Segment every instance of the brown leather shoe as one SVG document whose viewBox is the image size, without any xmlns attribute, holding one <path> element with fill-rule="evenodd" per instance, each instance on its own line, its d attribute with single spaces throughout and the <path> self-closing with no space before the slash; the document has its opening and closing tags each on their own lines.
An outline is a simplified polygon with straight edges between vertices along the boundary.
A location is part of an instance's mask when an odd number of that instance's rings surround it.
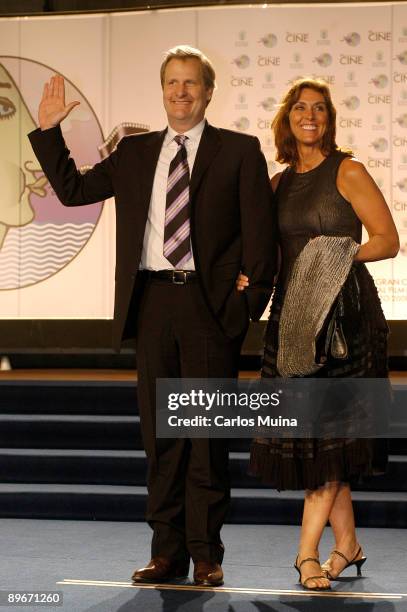
<svg viewBox="0 0 407 612">
<path fill-rule="evenodd" d="M 194 581 L 195 585 L 204 586 L 220 586 L 224 584 L 223 577 L 223 573 L 221 565 L 219 563 L 215 563 L 204 561 L 196 561 L 194 565 Z"/>
<path fill-rule="evenodd" d="M 183 579 L 188 576 L 189 568 L 189 563 L 185 563 L 165 557 L 158 556 L 152 558 L 148 565 L 135 571 L 132 577 L 133 583 L 161 583 L 179 579 Z"/>
</svg>

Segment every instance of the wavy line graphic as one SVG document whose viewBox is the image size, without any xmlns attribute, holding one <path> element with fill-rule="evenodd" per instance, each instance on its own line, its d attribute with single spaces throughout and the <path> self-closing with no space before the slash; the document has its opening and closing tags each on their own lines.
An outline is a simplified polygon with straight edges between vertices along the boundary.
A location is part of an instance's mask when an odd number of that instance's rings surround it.
<svg viewBox="0 0 407 612">
<path fill-rule="evenodd" d="M 27 253 L 35 253 L 41 255 L 45 253 L 55 253 L 55 255 L 61 255 L 62 248 L 56 249 L 54 243 L 51 243 L 51 245 L 47 245 L 43 248 L 39 248 L 36 242 L 35 246 L 27 245 L 21 249 L 15 248 L 9 250 L 6 256 L 5 254 L 4 260 L 10 257 L 15 257 L 18 255 L 24 255 Z M 65 249 L 69 249 L 72 251 L 77 251 L 79 246 L 80 248 L 84 241 L 72 243 L 73 242 L 63 242 L 61 246 Z"/>
<path fill-rule="evenodd" d="M 85 232 L 87 233 L 74 235 L 70 234 L 63 235 L 51 234 L 45 237 L 37 236 L 26 236 L 24 240 L 16 241 L 7 241 L 6 247 L 21 247 L 21 245 L 31 241 L 32 243 L 35 242 L 40 244 L 50 242 L 59 243 L 60 240 L 72 240 L 75 242 L 80 242 L 87 239 L 91 232 Z"/>
<path fill-rule="evenodd" d="M 77 224 L 69 223 L 59 225 L 50 223 L 41 225 L 31 224 L 25 227 L 11 228 L 6 237 L 3 247 L 0 252 L 0 290 L 13 289 L 30 285 L 44 280 L 57 272 L 71 261 L 87 242 L 95 227 L 92 223 Z"/>
</svg>

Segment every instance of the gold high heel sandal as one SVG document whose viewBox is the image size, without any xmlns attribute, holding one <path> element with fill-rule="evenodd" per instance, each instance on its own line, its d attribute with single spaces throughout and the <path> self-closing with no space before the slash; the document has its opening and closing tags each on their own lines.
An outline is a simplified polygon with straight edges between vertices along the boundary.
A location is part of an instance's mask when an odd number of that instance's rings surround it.
<svg viewBox="0 0 407 612">
<path fill-rule="evenodd" d="M 328 565 L 328 561 L 321 566 L 321 568 L 326 577 L 331 580 L 335 580 L 345 569 L 352 566 L 356 566 L 357 571 L 357 575 L 359 578 L 362 574 L 361 568 L 367 559 L 367 557 L 363 556 L 359 559 L 355 560 L 361 552 L 361 548 L 359 545 L 358 551 L 350 561 L 344 554 L 337 550 L 333 550 L 331 553 L 330 558 L 335 554 L 345 560 L 346 564 L 337 576 L 333 577 L 330 573 L 326 566 Z"/>
<path fill-rule="evenodd" d="M 321 586 L 311 587 L 307 586 L 307 582 L 311 580 L 315 580 L 321 578 L 327 578 L 327 576 L 325 575 L 310 576 L 303 581 L 302 580 L 301 568 L 304 563 L 309 562 L 314 562 L 319 565 L 320 565 L 319 559 L 315 558 L 304 558 L 298 565 L 298 560 L 299 556 L 298 555 L 294 564 L 294 567 L 297 571 L 299 575 L 299 582 L 305 590 L 316 591 L 323 591 L 332 589 L 330 585 L 325 586 Z"/>
</svg>

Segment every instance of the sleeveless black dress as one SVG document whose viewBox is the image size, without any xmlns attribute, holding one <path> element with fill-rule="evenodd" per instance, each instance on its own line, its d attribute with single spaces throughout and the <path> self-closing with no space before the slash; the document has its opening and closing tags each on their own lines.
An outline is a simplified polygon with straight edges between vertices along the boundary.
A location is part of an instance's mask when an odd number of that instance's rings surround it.
<svg viewBox="0 0 407 612">
<path fill-rule="evenodd" d="M 271 306 L 270 315 L 266 331 L 262 377 L 267 378 L 279 376 L 276 366 L 277 358 L 279 320 L 285 293 L 293 265 L 298 255 L 310 239 L 319 235 L 350 236 L 357 242 L 361 242 L 362 226 L 350 203 L 343 198 L 336 187 L 336 180 L 340 163 L 348 154 L 338 151 L 326 157 L 319 166 L 305 173 L 297 173 L 290 167 L 283 172 L 276 192 L 279 235 L 281 254 L 281 267 Z M 252 441 L 249 472 L 279 490 L 315 489 L 330 481 L 352 482 L 365 475 L 384 472 L 387 460 L 387 445 L 385 441 L 366 439 L 272 439 L 259 438 Z M 343 327 L 348 347 L 348 359 L 338 360 L 330 357 L 322 369 L 312 377 L 388 377 L 387 344 L 388 327 L 382 311 L 377 291 L 372 278 L 364 264 L 355 263 L 342 290 L 345 313 Z"/>
</svg>

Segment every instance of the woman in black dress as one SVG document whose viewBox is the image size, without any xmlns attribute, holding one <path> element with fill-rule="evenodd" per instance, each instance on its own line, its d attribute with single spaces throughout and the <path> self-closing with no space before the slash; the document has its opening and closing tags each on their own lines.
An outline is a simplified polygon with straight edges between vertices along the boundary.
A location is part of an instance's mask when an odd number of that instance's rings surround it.
<svg viewBox="0 0 407 612">
<path fill-rule="evenodd" d="M 327 86 L 319 80 L 305 79 L 296 82 L 287 93 L 273 122 L 278 162 L 289 164 L 285 170 L 272 177 L 272 185 L 277 202 L 281 263 L 266 333 L 262 377 L 280 377 L 277 367 L 278 338 L 280 315 L 293 264 L 307 243 L 318 235 L 349 236 L 357 243 L 361 243 L 362 225 L 367 229 L 368 239 L 356 252 L 351 271 L 342 289 L 345 305 L 345 331 L 348 347 L 348 358 L 339 360 L 329 357 L 317 376 L 328 377 L 387 377 L 387 328 L 376 289 L 364 263 L 395 257 L 399 249 L 398 234 L 386 203 L 380 191 L 362 163 L 338 149 L 335 140 L 336 112 Z M 384 470 L 387 458 L 384 448 L 370 439 L 278 439 L 254 439 L 251 449 L 250 473 L 278 489 L 305 489 L 305 497 L 300 541 L 295 565 L 303 588 L 322 590 L 330 588 L 330 580 L 335 579 L 348 565 L 355 565 L 359 573 L 365 558 L 356 536 L 350 484 L 354 478 Z M 318 549 L 322 532 L 329 520 L 334 533 L 336 547 L 321 568 Z M 346 304 L 355 302 L 355 290 L 359 307 L 357 320 L 350 316 L 346 321 Z M 250 284 L 246 276 L 240 275 L 236 285 L 240 291 Z"/>
</svg>

